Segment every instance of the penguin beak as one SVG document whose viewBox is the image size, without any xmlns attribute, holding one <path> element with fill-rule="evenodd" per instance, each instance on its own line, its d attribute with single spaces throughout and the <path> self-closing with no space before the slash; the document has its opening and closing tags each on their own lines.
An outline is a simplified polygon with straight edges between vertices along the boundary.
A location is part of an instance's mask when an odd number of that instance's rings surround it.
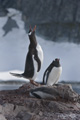
<svg viewBox="0 0 80 120">
<path fill-rule="evenodd" d="M 36 29 L 36 24 L 35 27 L 34 27 L 32 32 L 34 32 Z"/>
<path fill-rule="evenodd" d="M 35 26 L 32 31 L 31 25 L 30 24 L 30 28 L 28 33 L 29 37 L 34 31 L 35 33 L 36 28 L 36 24 Z"/>
</svg>

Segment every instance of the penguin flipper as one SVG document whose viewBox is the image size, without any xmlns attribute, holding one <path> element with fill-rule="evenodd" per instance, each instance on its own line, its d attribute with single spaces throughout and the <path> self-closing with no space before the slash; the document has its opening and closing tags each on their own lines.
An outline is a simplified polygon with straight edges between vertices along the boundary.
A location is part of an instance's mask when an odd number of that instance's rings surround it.
<svg viewBox="0 0 80 120">
<path fill-rule="evenodd" d="M 37 72 L 39 72 L 41 68 L 41 62 L 37 54 L 37 51 L 34 57 L 34 58 L 37 62 L 38 63 L 38 67 Z"/>
<path fill-rule="evenodd" d="M 49 72 L 51 71 L 54 61 L 47 67 L 47 68 L 44 73 L 43 78 L 43 84 L 45 84 L 45 81 L 47 85 L 48 75 L 49 77 Z"/>
<path fill-rule="evenodd" d="M 43 84 L 47 84 L 44 82 L 48 81 L 46 79 L 46 75 L 48 71 L 47 69 L 46 69 L 43 75 Z"/>
<path fill-rule="evenodd" d="M 23 75 L 21 74 L 16 73 L 12 73 L 10 72 L 11 75 L 18 77 L 23 77 Z"/>
</svg>

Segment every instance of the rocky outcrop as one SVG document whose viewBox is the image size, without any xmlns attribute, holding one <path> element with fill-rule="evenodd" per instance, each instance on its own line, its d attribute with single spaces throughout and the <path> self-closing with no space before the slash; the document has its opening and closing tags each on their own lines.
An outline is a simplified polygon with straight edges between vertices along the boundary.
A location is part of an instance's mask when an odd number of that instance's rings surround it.
<svg viewBox="0 0 80 120">
<path fill-rule="evenodd" d="M 6 8 L 12 7 L 18 9 L 22 11 L 22 17 L 25 22 L 25 23 L 28 29 L 29 25 L 33 25 L 36 24 L 38 26 L 37 29 L 38 32 L 36 33 L 40 35 L 40 36 L 44 36 L 46 39 L 50 39 L 54 41 L 60 41 L 58 42 L 65 41 L 63 42 L 67 41 L 71 42 L 80 43 L 80 32 L 79 34 L 80 28 L 80 1 L 78 0 L 51 0 L 53 1 L 47 0 L 39 0 L 37 3 L 37 0 L 32 1 L 28 0 L 13 0 L 15 1 L 7 0 L 0 0 L 2 4 L 3 7 Z"/>
<path fill-rule="evenodd" d="M 30 90 L 34 88 L 34 89 L 37 88 L 29 83 L 28 83 L 24 85 L 23 86 L 16 90 L 0 91 L 0 120 L 52 120 L 54 118 L 56 120 L 75 120 L 80 118 L 80 96 L 72 90 L 72 89 L 71 85 L 61 84 L 57 86 L 54 86 L 50 87 L 52 90 L 52 87 L 54 91 L 56 90 L 59 94 L 61 96 L 57 97 L 56 96 L 56 100 L 52 99 L 48 100 L 46 99 L 39 99 L 30 97 L 29 92 Z M 63 96 L 64 93 L 64 98 Z"/>
<path fill-rule="evenodd" d="M 3 27 L 4 33 L 5 31 L 4 36 L 14 28 L 19 28 L 19 27 L 16 22 L 16 21 L 11 18 L 12 17 L 9 17 L 6 23 Z"/>
</svg>

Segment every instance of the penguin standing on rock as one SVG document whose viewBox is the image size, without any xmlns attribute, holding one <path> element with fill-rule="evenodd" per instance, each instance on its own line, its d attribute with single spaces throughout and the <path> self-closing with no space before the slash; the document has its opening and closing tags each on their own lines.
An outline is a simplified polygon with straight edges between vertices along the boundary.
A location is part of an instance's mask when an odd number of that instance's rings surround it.
<svg viewBox="0 0 80 120">
<path fill-rule="evenodd" d="M 62 66 L 60 64 L 60 59 L 57 58 L 54 60 L 53 61 L 48 67 L 45 71 L 43 77 L 43 84 L 52 85 L 57 83 L 59 79 L 62 72 Z"/>
<path fill-rule="evenodd" d="M 19 77 L 23 77 L 29 79 L 31 83 L 37 86 L 38 86 L 38 82 L 37 84 L 34 80 L 36 79 L 37 75 L 41 68 L 43 61 L 43 51 L 41 47 L 37 42 L 35 34 L 36 27 L 36 25 L 32 31 L 31 26 L 29 31 L 28 34 L 30 42 L 30 45 L 29 46 L 27 55 L 25 65 L 24 73 L 20 74 L 14 73 L 9 73 L 12 74 L 14 76 Z"/>
</svg>

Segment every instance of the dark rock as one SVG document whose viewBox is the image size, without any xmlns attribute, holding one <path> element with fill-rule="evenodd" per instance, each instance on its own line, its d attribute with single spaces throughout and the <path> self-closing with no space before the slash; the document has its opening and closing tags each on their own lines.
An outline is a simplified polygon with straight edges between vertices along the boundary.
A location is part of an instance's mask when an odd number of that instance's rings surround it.
<svg viewBox="0 0 80 120">
<path fill-rule="evenodd" d="M 12 8 L 10 7 L 14 8 L 17 8 L 17 5 L 16 0 L 0 0 L 1 3 L 4 8 Z M 18 1 L 19 1 L 20 0 L 18 0 Z"/>
<path fill-rule="evenodd" d="M 49 1 L 51 0 L 46 0 L 46 3 L 45 0 L 39 0 L 37 3 L 37 0 L 32 1 L 28 0 L 1 0 L 2 7 L 6 9 L 7 8 L 15 8 L 19 10 L 21 10 L 22 14 L 22 19 L 24 20 L 25 24 L 25 29 L 27 28 L 26 32 L 31 24 L 33 27 L 36 23 L 37 27 L 37 35 L 39 35 L 45 38 L 45 39 L 59 42 L 64 42 L 68 41 L 69 42 L 80 43 L 80 32 L 79 34 L 80 28 L 80 1 L 78 0 L 55 0 Z M 3 14 L 2 12 L 6 13 L 3 9 L 1 13 Z"/>
<path fill-rule="evenodd" d="M 34 25 L 35 24 L 38 26 L 37 29 L 38 32 L 37 33 L 38 35 L 43 36 L 47 39 L 51 39 L 51 40 L 60 42 L 62 41 L 67 42 L 65 41 L 71 42 L 80 43 L 79 29 L 80 29 L 79 15 L 80 11 L 79 13 L 80 4 L 79 0 L 64 0 L 66 1 L 62 0 L 54 0 L 50 2 L 49 0 L 46 1 L 46 5 L 45 2 L 45 0 L 40 0 L 37 4 L 37 0 L 31 1 L 27 0 L 23 0 L 22 4 L 21 8 L 22 6 L 22 15 L 23 13 L 22 17 L 25 22 L 25 24 L 27 27 L 28 28 L 30 24 Z M 36 12 L 37 11 L 39 12 Z"/>
<path fill-rule="evenodd" d="M 0 7 L 0 17 L 3 17 L 7 15 L 8 11 L 4 9 L 1 9 Z"/>
<path fill-rule="evenodd" d="M 24 111 L 19 112 L 21 113 L 17 113 L 19 114 L 15 117 L 18 118 L 21 120 L 30 120 L 32 116 L 33 115 L 31 115 L 28 113 Z M 17 120 L 17 119 L 16 118 L 16 120 Z"/>
<path fill-rule="evenodd" d="M 71 22 L 75 22 L 75 18 L 76 16 L 75 15 L 77 11 L 78 1 L 78 0 L 77 1 L 75 0 L 71 1 L 73 0 L 67 0 L 69 1 L 65 0 L 66 1 L 62 0 L 61 9 L 60 8 L 59 20 L 58 18 L 59 22 L 67 22 L 65 23 Z"/>
<path fill-rule="evenodd" d="M 14 20 L 10 17 L 9 17 L 6 23 L 3 27 L 4 32 L 5 30 L 4 36 L 14 28 L 19 28 L 15 20 Z"/>
<path fill-rule="evenodd" d="M 39 99 L 35 98 L 31 98 L 29 95 L 29 93 L 30 89 L 35 88 L 33 89 L 37 88 L 33 85 L 29 83 L 24 85 L 17 90 L 0 91 L 0 114 L 2 118 L 1 120 L 52 120 L 54 117 L 54 120 L 64 120 L 62 119 L 69 120 L 75 120 L 80 118 L 80 96 L 71 89 L 73 88 L 69 85 L 63 84 L 50 87 L 52 90 L 52 88 L 56 89 L 57 92 L 61 93 L 61 97 L 64 92 L 64 98 L 66 99 L 60 99 L 62 98 L 55 100 Z M 73 100 L 73 98 L 76 98 L 76 101 Z"/>
<path fill-rule="evenodd" d="M 48 87 L 50 86 L 46 87 L 47 86 L 40 87 L 30 90 L 30 91 L 34 96 L 34 93 L 36 97 L 38 97 L 46 99 L 50 99 L 55 100 L 62 99 L 62 100 L 74 102 L 78 100 L 79 98 L 78 94 L 77 93 L 73 91 L 72 86 L 68 84 L 57 84 L 59 85 L 55 85 L 51 87 L 52 86 Z M 41 92 L 41 95 L 38 93 Z M 46 95 L 47 93 L 47 97 Z"/>
<path fill-rule="evenodd" d="M 80 23 L 80 1 L 78 1 L 77 11 L 76 16 L 76 22 Z"/>
<path fill-rule="evenodd" d="M 0 17 L 3 17 L 7 15 L 8 11 L 7 12 L 6 8 L 3 7 L 2 4 L 1 0 L 0 1 Z"/>
</svg>

